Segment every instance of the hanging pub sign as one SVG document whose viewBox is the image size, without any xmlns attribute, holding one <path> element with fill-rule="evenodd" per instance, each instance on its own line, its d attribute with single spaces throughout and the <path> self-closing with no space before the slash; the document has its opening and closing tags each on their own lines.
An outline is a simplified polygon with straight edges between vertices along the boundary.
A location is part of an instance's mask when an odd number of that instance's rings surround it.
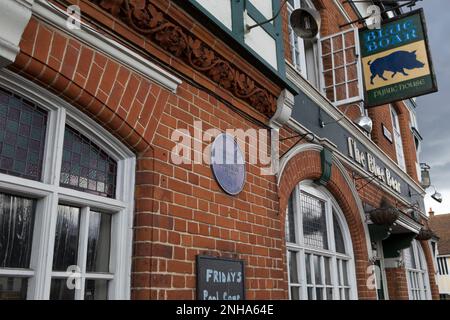
<svg viewBox="0 0 450 320">
<path fill-rule="evenodd" d="M 197 257 L 197 300 L 245 300 L 244 273 L 244 263 L 242 260 L 238 260 L 199 255 Z"/>
<path fill-rule="evenodd" d="M 364 28 L 359 30 L 359 34 L 365 93 L 365 108 L 377 106 L 426 94 L 437 91 L 437 85 L 429 50 L 427 33 L 423 10 L 419 9 L 403 15 L 384 21 L 379 29 Z"/>
</svg>

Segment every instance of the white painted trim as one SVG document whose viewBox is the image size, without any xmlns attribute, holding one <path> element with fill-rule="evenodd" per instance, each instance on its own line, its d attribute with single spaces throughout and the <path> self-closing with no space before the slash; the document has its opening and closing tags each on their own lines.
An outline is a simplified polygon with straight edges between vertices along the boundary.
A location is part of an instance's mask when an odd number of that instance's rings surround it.
<svg viewBox="0 0 450 320">
<path fill-rule="evenodd" d="M 284 170 L 286 166 L 293 157 L 302 152 L 307 151 L 315 151 L 319 152 L 324 148 L 320 145 L 316 144 L 304 143 L 306 144 L 298 144 L 294 147 L 280 159 L 280 166 L 277 176 L 278 174 L 277 180 L 277 184 L 280 185 L 281 180 Z"/>
<path fill-rule="evenodd" d="M 4 276 L 23 277 L 31 277 L 33 276 L 35 272 L 33 270 L 21 269 L 15 269 L 11 268 L 3 269 L 0 268 L 0 276 Z"/>
<path fill-rule="evenodd" d="M 280 95 L 277 100 L 277 109 L 275 113 L 271 119 L 270 118 L 270 123 L 271 127 L 280 128 L 289 121 L 295 103 L 294 96 L 292 93 L 285 89 Z"/>
<path fill-rule="evenodd" d="M 325 146 L 332 150 L 335 157 L 336 157 L 344 164 L 350 168 L 361 176 L 368 176 L 368 173 L 355 163 L 345 156 L 338 150 L 336 145 L 329 140 L 325 138 L 320 138 L 314 135 L 316 142 L 322 146 Z M 393 190 L 377 180 L 371 182 L 383 190 L 385 192 L 389 194 L 396 199 L 405 206 L 410 204 L 398 195 L 400 194 L 394 192 Z M 306 128 L 295 120 L 291 118 L 288 123 L 288 126 L 294 130 L 303 134 L 309 132 Z M 425 214 L 421 212 L 421 215 L 425 218 Z"/>
<path fill-rule="evenodd" d="M 422 225 L 416 222 L 411 219 L 408 219 L 405 215 L 401 214 L 400 215 L 398 219 L 395 223 L 401 226 L 406 229 L 411 231 L 417 234 L 419 233 L 421 228 L 422 228 Z"/>
<path fill-rule="evenodd" d="M 59 201 L 81 207 L 84 213 L 88 212 L 90 207 L 114 214 L 111 229 L 112 238 L 111 249 L 111 260 L 115 263 L 110 267 L 114 274 L 114 278 L 111 282 L 109 294 L 109 299 L 130 299 L 130 292 L 132 249 L 133 215 L 134 211 L 135 155 L 102 127 L 86 115 L 62 99 L 35 84 L 8 70 L 0 70 L 0 85 L 13 92 L 37 104 L 49 113 L 46 140 L 46 151 L 47 156 L 44 160 L 44 169 L 43 182 L 29 180 L 5 174 L 0 174 L 0 189 L 37 199 L 36 218 L 30 267 L 35 271 L 29 282 L 28 299 L 48 299 L 50 294 L 50 286 L 52 273 L 52 264 L 57 211 Z M 91 139 L 118 162 L 116 189 L 116 199 L 107 198 L 59 186 L 59 174 L 62 158 L 63 138 L 54 136 L 63 135 L 64 123 L 67 123 Z M 82 273 L 82 277 L 87 278 L 92 275 Z M 82 297 L 82 291 L 77 293 L 77 297 Z M 84 225 L 86 230 L 86 221 Z"/>
<path fill-rule="evenodd" d="M 338 169 L 344 178 L 352 193 L 352 195 L 357 205 L 361 220 L 363 225 L 366 241 L 366 245 L 368 253 L 369 260 L 371 260 L 373 253 L 371 244 L 370 235 L 366 221 L 366 215 L 360 198 L 357 190 L 352 180 L 344 166 L 336 155 L 337 154 L 333 153 L 333 163 Z"/>
<path fill-rule="evenodd" d="M 20 51 L 19 44 L 25 29 L 31 17 L 31 8 L 33 4 L 33 0 L 10 0 L 4 1 L 4 0 L 0 2 L 0 69 L 14 62 L 17 56 Z"/>
<path fill-rule="evenodd" d="M 368 250 L 369 260 L 372 256 L 372 252 L 369 232 L 368 227 L 366 223 L 366 217 L 361 200 L 355 186 L 342 163 L 335 153 L 333 151 L 333 164 L 337 167 L 339 171 L 343 176 L 347 184 L 352 191 L 352 195 L 357 205 L 365 233 L 367 252 Z M 307 151 L 315 151 L 320 152 L 323 148 L 323 146 L 316 144 L 304 143 L 306 144 L 299 144 L 294 147 L 286 154 L 283 157 L 280 161 L 280 169 L 278 173 L 277 182 L 278 186 L 280 184 L 283 173 L 286 166 L 292 158 L 301 153 Z"/>
<path fill-rule="evenodd" d="M 350 293 L 349 298 L 353 300 L 358 299 L 355 265 L 355 259 L 349 229 L 344 215 L 333 195 L 324 186 L 317 186 L 312 180 L 305 180 L 298 183 L 293 191 L 294 195 L 294 218 L 297 243 L 286 243 L 287 250 L 297 252 L 298 259 L 297 266 L 300 281 L 298 285 L 294 283 L 294 286 L 300 286 L 302 290 L 301 298 L 306 298 L 307 294 L 306 272 L 304 266 L 306 262 L 305 255 L 307 253 L 330 258 L 330 267 L 333 292 L 333 300 L 338 299 L 338 291 L 345 287 L 350 289 Z M 328 246 L 329 250 L 305 246 L 303 240 L 303 223 L 299 201 L 301 190 L 324 201 L 326 217 Z M 333 207 L 337 215 L 337 219 L 344 237 L 344 243 L 347 254 L 336 253 L 334 239 L 333 216 Z M 340 286 L 336 276 L 339 277 L 337 265 L 337 259 L 348 261 L 348 278 L 349 284 Z M 313 265 L 310 259 L 313 287 L 315 288 L 315 278 Z M 341 266 L 341 283 L 343 283 L 342 274 L 343 270 Z M 319 258 L 323 268 L 323 258 Z M 317 297 L 314 291 L 312 296 Z M 321 283 L 325 283 L 324 278 Z M 288 280 L 291 288 L 290 280 Z"/>
<path fill-rule="evenodd" d="M 67 13 L 45 0 L 36 0 L 32 8 L 33 15 L 46 22 L 69 36 L 73 37 L 91 47 L 96 51 L 104 54 L 121 64 L 126 66 L 135 72 L 175 93 L 178 86 L 182 83 L 181 79 L 176 77 L 154 63 L 148 60 L 148 57 L 144 57 L 129 49 L 115 40 L 111 39 L 106 35 L 100 33 L 85 23 L 81 22 L 81 29 L 75 29 L 71 30 L 66 27 L 66 23 L 68 15 Z"/>
<path fill-rule="evenodd" d="M 296 69 L 287 63 L 286 68 L 287 78 L 292 82 L 304 93 L 334 120 L 342 119 L 339 121 L 343 128 L 353 135 L 358 141 L 360 143 L 367 147 L 369 151 L 380 159 L 390 170 L 394 172 L 412 187 L 416 193 L 424 194 L 425 190 L 399 167 L 397 163 L 387 156 L 387 154 L 378 146 L 355 124 L 330 102 L 327 98 L 322 95 L 320 91 L 303 79 Z M 291 118 L 288 123 L 295 123 L 296 121 Z"/>
</svg>

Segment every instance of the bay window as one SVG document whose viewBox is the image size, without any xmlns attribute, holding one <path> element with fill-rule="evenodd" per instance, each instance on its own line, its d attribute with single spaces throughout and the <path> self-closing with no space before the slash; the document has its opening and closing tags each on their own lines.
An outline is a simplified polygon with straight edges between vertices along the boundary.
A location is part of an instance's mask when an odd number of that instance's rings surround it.
<svg viewBox="0 0 450 320">
<path fill-rule="evenodd" d="M 333 300 L 356 299 L 356 283 L 352 250 L 349 234 L 343 215 L 336 202 L 327 192 L 308 183 L 302 183 L 294 189 L 289 201 L 286 219 L 286 234 L 288 267 L 289 293 L 291 299 L 314 300 Z"/>
<path fill-rule="evenodd" d="M 1 71 L 0 76 L 0 299 L 129 299 L 131 256 L 131 235 L 135 156 L 103 128 L 76 109 L 33 84 L 7 71 Z"/>
</svg>

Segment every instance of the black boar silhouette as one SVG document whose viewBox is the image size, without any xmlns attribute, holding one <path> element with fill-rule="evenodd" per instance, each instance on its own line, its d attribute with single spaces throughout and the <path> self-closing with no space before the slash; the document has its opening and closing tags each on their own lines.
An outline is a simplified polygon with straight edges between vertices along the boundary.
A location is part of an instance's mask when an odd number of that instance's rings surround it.
<svg viewBox="0 0 450 320">
<path fill-rule="evenodd" d="M 409 70 L 417 68 L 423 68 L 425 64 L 417 60 L 416 54 L 416 50 L 411 52 L 405 51 L 397 51 L 390 54 L 384 57 L 379 58 L 373 61 L 374 62 L 369 61 L 368 64 L 370 66 L 371 76 L 371 84 L 374 85 L 373 81 L 376 76 L 378 76 L 385 81 L 389 80 L 383 76 L 385 71 L 393 72 L 392 79 L 398 72 L 406 76 L 408 75 L 404 69 L 408 69 Z"/>
</svg>

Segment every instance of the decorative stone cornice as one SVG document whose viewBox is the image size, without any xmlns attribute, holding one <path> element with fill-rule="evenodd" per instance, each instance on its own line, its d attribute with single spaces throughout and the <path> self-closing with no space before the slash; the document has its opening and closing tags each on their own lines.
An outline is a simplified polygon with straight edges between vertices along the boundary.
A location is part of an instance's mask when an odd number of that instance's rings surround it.
<svg viewBox="0 0 450 320">
<path fill-rule="evenodd" d="M 31 8 L 33 4 L 33 0 L 10 0 L 6 1 L 0 1 L 0 69 L 14 62 L 18 53 L 20 52 L 19 45 L 23 33 L 31 17 Z"/>
<path fill-rule="evenodd" d="M 220 86 L 230 92 L 236 97 L 245 101 L 258 111 L 269 117 L 273 116 L 277 107 L 277 98 L 266 89 L 259 85 L 247 75 L 209 46 L 189 31 L 183 28 L 177 21 L 173 21 L 164 13 L 159 10 L 148 0 L 93 0 L 98 6 L 123 22 L 133 30 L 155 43 L 166 52 L 181 59 L 194 69 L 203 74 Z"/>
</svg>

